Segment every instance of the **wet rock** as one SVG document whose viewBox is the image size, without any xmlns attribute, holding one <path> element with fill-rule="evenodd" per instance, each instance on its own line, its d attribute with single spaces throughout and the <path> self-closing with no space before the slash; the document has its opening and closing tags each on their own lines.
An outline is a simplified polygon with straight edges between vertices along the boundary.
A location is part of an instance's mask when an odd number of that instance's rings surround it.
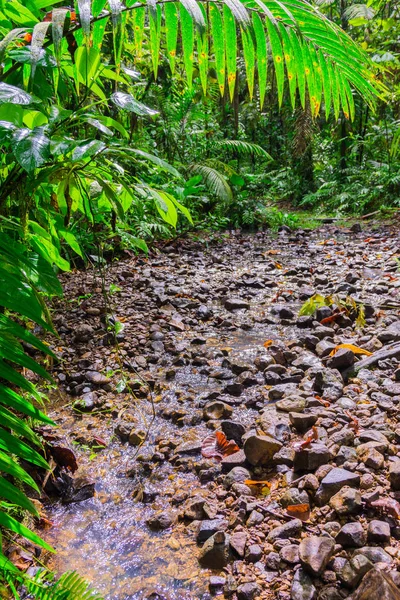
<svg viewBox="0 0 400 600">
<path fill-rule="evenodd" d="M 133 428 L 132 423 L 121 421 L 116 424 L 116 426 L 114 430 L 115 434 L 119 437 L 122 442 L 127 442 L 129 438 L 129 435 Z"/>
<path fill-rule="evenodd" d="M 259 585 L 255 582 L 247 582 L 249 583 L 244 583 L 238 586 L 237 591 L 237 596 L 238 600 L 253 600 L 257 598 L 261 590 Z"/>
<path fill-rule="evenodd" d="M 204 568 L 209 568 L 215 570 L 223 569 L 228 563 L 231 557 L 229 546 L 229 537 L 223 531 L 219 531 L 209 538 L 207 540 L 199 552 L 198 558 L 200 565 Z"/>
<path fill-rule="evenodd" d="M 279 451 L 282 447 L 282 443 L 277 440 L 273 437 L 268 435 L 251 435 L 246 440 L 244 444 L 244 452 L 249 463 L 254 466 L 262 466 L 270 464 L 275 453 Z"/>
<path fill-rule="evenodd" d="M 313 584 L 312 580 L 303 569 L 298 569 L 295 573 L 292 583 L 291 592 L 290 596 L 291 600 L 317 600 L 317 590 Z"/>
<path fill-rule="evenodd" d="M 225 403 L 220 401 L 214 401 L 209 403 L 204 407 L 203 413 L 205 419 L 210 420 L 214 419 L 219 420 L 219 419 L 229 417 L 233 412 L 232 407 Z"/>
<path fill-rule="evenodd" d="M 129 445 L 134 446 L 138 446 L 142 445 L 146 438 L 146 434 L 147 433 L 142 430 L 138 430 L 132 429 L 129 435 L 128 441 Z"/>
<path fill-rule="evenodd" d="M 327 367 L 334 369 L 342 370 L 347 368 L 352 367 L 355 361 L 355 357 L 352 351 L 341 347 L 327 363 Z"/>
<path fill-rule="evenodd" d="M 351 547 L 364 547 L 366 540 L 366 534 L 361 524 L 357 522 L 348 523 L 344 525 L 337 535 L 335 539 L 336 543 L 341 544 L 344 548 Z"/>
<path fill-rule="evenodd" d="M 264 521 L 264 517 L 262 513 L 256 510 L 252 510 L 249 517 L 246 522 L 246 526 L 249 528 L 257 525 L 263 522 Z"/>
<path fill-rule="evenodd" d="M 367 537 L 369 543 L 384 544 L 389 544 L 390 540 L 390 527 L 388 523 L 384 521 L 373 520 L 368 524 Z"/>
<path fill-rule="evenodd" d="M 235 483 L 243 483 L 246 479 L 251 479 L 251 475 L 248 470 L 242 467 L 234 467 L 224 478 L 224 487 L 228 489 Z"/>
<path fill-rule="evenodd" d="M 197 543 L 202 543 L 212 536 L 218 531 L 224 531 L 227 529 L 228 525 L 227 521 L 220 519 L 214 519 L 210 520 L 205 520 L 201 522 L 198 531 L 196 539 Z"/>
<path fill-rule="evenodd" d="M 240 423 L 233 421 L 229 420 L 221 421 L 221 429 L 228 439 L 229 440 L 233 439 L 240 447 L 242 444 L 242 437 L 246 430 L 244 426 Z"/>
<path fill-rule="evenodd" d="M 239 397 L 242 393 L 244 389 L 244 385 L 238 382 L 234 382 L 226 385 L 223 390 L 223 393 L 236 397 Z M 228 416 L 230 415 L 225 415 Z"/>
<path fill-rule="evenodd" d="M 269 533 L 267 538 L 269 542 L 274 542 L 279 539 L 286 539 L 297 536 L 301 532 L 303 523 L 300 519 L 294 519 L 280 526 L 273 528 Z"/>
<path fill-rule="evenodd" d="M 213 310 L 207 306 L 205 305 L 200 305 L 196 313 L 197 316 L 200 320 L 205 321 L 209 320 L 213 315 Z"/>
<path fill-rule="evenodd" d="M 354 589 L 359 583 L 366 573 L 374 567 L 372 563 L 366 556 L 360 555 L 356 555 L 349 561 L 345 561 L 344 565 L 339 573 L 339 578 L 346 587 L 350 589 Z"/>
<path fill-rule="evenodd" d="M 335 542 L 331 538 L 325 537 L 311 536 L 302 540 L 299 547 L 299 557 L 304 569 L 317 577 L 321 575 L 333 554 L 335 546 Z"/>
<path fill-rule="evenodd" d="M 149 528 L 154 531 L 159 531 L 169 529 L 173 524 L 176 520 L 176 515 L 169 511 L 161 511 L 148 518 L 146 522 Z"/>
<path fill-rule="evenodd" d="M 247 309 L 251 308 L 249 302 L 239 298 L 235 298 L 231 297 L 233 298 L 227 298 L 224 303 L 225 308 L 230 311 L 241 309 Z"/>
<path fill-rule="evenodd" d="M 360 511 L 362 506 L 361 495 L 359 491 L 347 486 L 345 486 L 330 499 L 329 504 L 331 508 L 335 510 L 337 514 L 341 516 L 344 515 L 356 514 Z"/>
<path fill-rule="evenodd" d="M 56 492 L 60 497 L 63 504 L 68 504 L 80 502 L 92 498 L 95 494 L 95 483 L 89 479 L 84 475 L 75 477 L 64 471 L 63 471 L 52 481 L 52 492 L 56 491 Z"/>
<path fill-rule="evenodd" d="M 369 570 L 362 580 L 360 585 L 348 600 L 400 600 L 400 591 L 393 581 L 389 574 L 375 568 Z"/>
<path fill-rule="evenodd" d="M 90 412 L 95 409 L 98 405 L 98 400 L 97 395 L 93 392 L 87 392 L 83 394 L 81 398 L 74 402 L 73 406 L 74 410 L 82 412 Z"/>
<path fill-rule="evenodd" d="M 319 467 L 328 463 L 332 460 L 333 456 L 331 452 L 327 446 L 319 442 L 314 442 L 308 447 L 295 452 L 294 463 L 294 471 L 314 471 L 319 468 Z"/>
</svg>

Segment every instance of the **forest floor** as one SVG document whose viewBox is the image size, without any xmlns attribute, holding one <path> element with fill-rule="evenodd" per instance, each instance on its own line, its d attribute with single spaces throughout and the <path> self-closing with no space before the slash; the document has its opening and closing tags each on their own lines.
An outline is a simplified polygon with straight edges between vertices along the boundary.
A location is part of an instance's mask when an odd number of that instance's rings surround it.
<svg viewBox="0 0 400 600">
<path fill-rule="evenodd" d="M 47 518 L 54 524 L 40 533 L 59 551 L 51 564 L 59 571 L 78 568 L 108 600 L 205 599 L 215 594 L 240 600 L 338 600 L 361 592 L 360 584 L 370 590 L 363 600 L 376 600 L 378 585 L 394 600 L 400 597 L 392 582 L 400 584 L 400 423 L 400 241 L 398 225 L 382 225 L 372 231 L 326 224 L 313 231 L 218 235 L 211 241 L 176 240 L 162 246 L 149 257 L 126 257 L 97 269 L 75 271 L 62 277 L 66 297 L 55 304 L 54 321 L 60 336 L 53 345 L 61 360 L 53 369 L 60 388 L 51 393 L 50 415 L 59 426 L 55 433 L 45 429 L 56 469 L 45 486 L 49 494 L 56 489 L 61 499 L 47 505 Z M 300 307 L 316 293 L 351 298 L 337 309 L 323 306 L 312 316 L 298 316 Z M 365 323 L 359 329 L 356 322 L 360 306 L 365 308 Z M 360 355 L 356 347 L 337 349 L 338 344 L 351 344 L 368 352 Z M 226 434 L 229 444 L 216 431 Z"/>
</svg>

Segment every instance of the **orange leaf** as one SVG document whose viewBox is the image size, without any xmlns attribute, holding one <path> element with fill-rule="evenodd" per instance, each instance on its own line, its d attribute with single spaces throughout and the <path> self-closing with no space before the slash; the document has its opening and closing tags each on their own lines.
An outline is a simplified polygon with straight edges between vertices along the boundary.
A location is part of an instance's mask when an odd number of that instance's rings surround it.
<svg viewBox="0 0 400 600">
<path fill-rule="evenodd" d="M 275 266 L 277 269 L 281 269 L 283 268 L 281 264 L 277 262 L 275 262 Z"/>
<path fill-rule="evenodd" d="M 292 516 L 304 521 L 308 521 L 310 516 L 310 505 L 307 503 L 304 504 L 292 505 L 287 506 L 287 511 L 288 515 Z"/>
<path fill-rule="evenodd" d="M 244 481 L 245 486 L 246 485 L 253 486 L 265 486 L 271 488 L 271 484 L 269 481 L 265 480 L 252 480 L 248 479 Z"/>
<path fill-rule="evenodd" d="M 269 339 L 270 340 L 265 341 L 263 345 L 265 348 L 269 348 L 273 343 L 273 340 Z"/>
<path fill-rule="evenodd" d="M 346 343 L 337 345 L 332 351 L 331 350 L 330 356 L 334 356 L 338 350 L 343 349 L 347 349 L 351 350 L 354 354 L 358 354 L 367 356 L 371 356 L 372 352 L 368 351 L 357 346 L 352 344 Z"/>
<path fill-rule="evenodd" d="M 228 441 L 224 433 L 220 431 L 216 431 L 209 436 L 205 438 L 202 444 L 202 450 L 201 452 L 204 457 L 209 458 L 215 457 L 219 460 L 221 460 L 225 457 L 235 453 L 235 452 L 239 451 L 239 448 L 233 440 Z"/>
</svg>

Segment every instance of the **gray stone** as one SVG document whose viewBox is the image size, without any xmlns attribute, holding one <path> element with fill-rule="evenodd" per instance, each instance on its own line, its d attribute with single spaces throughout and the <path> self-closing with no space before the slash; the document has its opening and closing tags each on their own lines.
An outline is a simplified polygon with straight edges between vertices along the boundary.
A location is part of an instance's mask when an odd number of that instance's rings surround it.
<svg viewBox="0 0 400 600">
<path fill-rule="evenodd" d="M 228 439 L 229 440 L 233 439 L 238 445 L 242 445 L 242 437 L 246 431 L 244 426 L 242 424 L 235 421 L 227 420 L 221 421 L 221 429 Z"/>
<path fill-rule="evenodd" d="M 252 435 L 247 438 L 244 444 L 244 452 L 249 463 L 254 466 L 264 466 L 270 464 L 275 453 L 279 451 L 282 448 L 283 444 L 273 437 L 266 434 L 264 435 Z"/>
<path fill-rule="evenodd" d="M 245 554 L 245 550 L 247 541 L 247 535 L 245 531 L 240 531 L 232 534 L 229 541 L 231 548 L 237 553 L 240 558 L 243 558 Z"/>
<path fill-rule="evenodd" d="M 373 564 L 366 556 L 362 555 L 355 555 L 350 561 L 346 561 L 342 569 L 338 574 L 339 578 L 346 587 L 350 589 L 354 589 L 359 583 L 363 577 L 369 570 L 373 568 Z"/>
<path fill-rule="evenodd" d="M 316 423 L 318 419 L 318 415 L 311 413 L 305 413 L 289 412 L 289 419 L 292 424 L 297 431 L 301 433 L 305 432 L 309 429 Z"/>
<path fill-rule="evenodd" d="M 220 518 L 218 519 L 206 520 L 201 521 L 198 531 L 196 540 L 199 544 L 204 542 L 218 531 L 225 531 L 228 525 L 227 521 Z"/>
<path fill-rule="evenodd" d="M 390 527 L 388 523 L 384 521 L 377 520 L 373 520 L 368 524 L 367 536 L 368 542 L 372 543 L 383 544 L 389 544 L 390 540 Z"/>
<path fill-rule="evenodd" d="M 299 546 L 294 544 L 290 544 L 283 547 L 280 551 L 280 559 L 291 565 L 298 564 L 300 562 L 299 553 Z"/>
<path fill-rule="evenodd" d="M 323 398 L 329 401 L 333 402 L 339 399 L 343 394 L 343 380 L 338 370 L 325 368 L 317 371 L 314 383 L 314 390 L 322 394 Z"/>
<path fill-rule="evenodd" d="M 298 569 L 295 573 L 292 583 L 290 600 L 317 600 L 317 591 L 311 579 L 303 569 Z"/>
<path fill-rule="evenodd" d="M 220 401 L 214 401 L 209 403 L 204 407 L 203 411 L 203 415 L 206 420 L 219 419 L 228 417 L 232 415 L 233 409 L 232 407 L 225 403 Z"/>
<path fill-rule="evenodd" d="M 238 600 L 254 600 L 259 594 L 261 590 L 259 585 L 255 582 L 247 582 L 249 583 L 244 583 L 238 586 L 237 591 L 237 596 Z"/>
<path fill-rule="evenodd" d="M 369 570 L 362 580 L 360 585 L 356 591 L 347 600 L 400 600 L 400 592 L 390 575 L 376 568 L 374 568 Z"/>
<path fill-rule="evenodd" d="M 249 309 L 250 305 L 248 301 L 239 298 L 235 298 L 231 297 L 233 298 L 227 298 L 225 301 L 224 305 L 227 310 L 231 311 L 239 309 Z"/>
<path fill-rule="evenodd" d="M 341 370 L 353 366 L 355 361 L 355 357 L 352 351 L 348 349 L 340 348 L 329 361 L 328 359 L 327 365 L 329 368 Z"/>
<path fill-rule="evenodd" d="M 359 522 L 352 522 L 344 525 L 337 535 L 335 539 L 336 543 L 341 544 L 344 548 L 351 547 L 364 547 L 366 540 L 366 535 L 364 530 L 362 526 Z"/>
<path fill-rule="evenodd" d="M 299 557 L 302 564 L 303 568 L 318 578 L 321 575 L 333 554 L 335 546 L 335 541 L 331 538 L 325 537 L 311 536 L 302 540 L 299 547 Z"/>
<path fill-rule="evenodd" d="M 395 461 L 391 463 L 389 469 L 389 473 L 390 483 L 393 490 L 398 491 L 400 490 L 400 460 L 395 460 Z"/>
<path fill-rule="evenodd" d="M 286 539 L 297 536 L 301 532 L 303 524 L 300 519 L 294 519 L 280 526 L 273 528 L 269 533 L 267 540 L 272 543 L 279 539 Z"/>
<path fill-rule="evenodd" d="M 361 509 L 362 505 L 361 496 L 360 492 L 348 486 L 345 486 L 331 498 L 329 502 L 329 506 L 336 511 L 339 516 L 354 514 L 358 513 Z"/>
<path fill-rule="evenodd" d="M 372 546 L 365 546 L 365 547 L 355 550 L 354 555 L 358 555 L 361 554 L 367 557 L 372 563 L 376 563 L 381 562 L 391 565 L 393 561 L 392 557 L 381 548 Z"/>
<path fill-rule="evenodd" d="M 235 483 L 243 483 L 247 479 L 251 479 L 250 472 L 246 469 L 242 467 L 234 467 L 224 478 L 224 487 L 228 489 Z"/>
<path fill-rule="evenodd" d="M 302 412 L 306 406 L 306 402 L 304 398 L 300 396 L 292 396 L 283 399 L 276 402 L 276 409 L 285 412 Z"/>
<path fill-rule="evenodd" d="M 205 541 L 204 546 L 200 549 L 198 559 L 202 567 L 217 570 L 223 569 L 228 563 L 231 557 L 229 543 L 229 537 L 223 531 L 219 531 Z"/>
<path fill-rule="evenodd" d="M 149 518 L 146 522 L 150 529 L 157 531 L 168 529 L 176 520 L 176 515 L 175 515 L 169 511 L 160 511 Z"/>
<path fill-rule="evenodd" d="M 245 555 L 247 561 L 254 563 L 260 560 L 262 556 L 263 552 L 261 547 L 257 544 L 251 544 L 251 545 L 247 547 Z"/>
<path fill-rule="evenodd" d="M 325 465 L 331 461 L 333 457 L 332 453 L 326 445 L 319 442 L 314 442 L 308 447 L 295 452 L 294 463 L 294 471 L 314 471 L 323 465 Z"/>
<path fill-rule="evenodd" d="M 343 468 L 336 467 L 330 470 L 328 474 L 322 479 L 321 483 L 321 487 L 325 493 L 329 493 L 329 495 L 335 494 L 337 492 L 344 486 L 358 487 L 360 483 L 360 477 L 356 474 L 349 471 Z"/>
</svg>

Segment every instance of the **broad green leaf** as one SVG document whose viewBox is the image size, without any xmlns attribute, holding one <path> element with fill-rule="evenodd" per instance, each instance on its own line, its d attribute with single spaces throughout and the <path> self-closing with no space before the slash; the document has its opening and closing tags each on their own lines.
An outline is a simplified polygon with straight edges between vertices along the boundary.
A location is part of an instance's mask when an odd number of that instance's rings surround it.
<svg viewBox="0 0 400 600">
<path fill-rule="evenodd" d="M 181 30 L 183 50 L 183 57 L 187 79 L 188 87 L 190 90 L 192 87 L 193 72 L 194 52 L 194 37 L 193 22 L 188 12 L 181 4 L 180 7 L 180 12 Z"/>
<path fill-rule="evenodd" d="M 99 73 L 100 61 L 100 52 L 97 48 L 84 46 L 80 46 L 75 53 L 75 60 L 74 71 L 76 75 L 75 79 L 76 81 L 77 90 L 79 93 L 79 83 L 83 83 L 87 88 L 92 89 L 96 81 L 96 79 Z"/>
<path fill-rule="evenodd" d="M 58 231 L 60 235 L 71 248 L 74 252 L 83 258 L 83 254 L 78 242 L 75 236 L 71 231 L 64 229 L 58 229 Z"/>
<path fill-rule="evenodd" d="M 5 479 L 0 476 L 0 496 L 10 502 L 19 506 L 33 514 L 33 515 L 38 516 L 38 511 L 32 503 L 23 492 L 22 492 L 16 487 Z"/>
<path fill-rule="evenodd" d="M 39 489 L 36 483 L 32 478 L 26 471 L 10 458 L 10 456 L 0 450 L 0 471 L 2 471 L 21 481 L 32 488 L 37 492 L 40 493 Z"/>
<path fill-rule="evenodd" d="M 275 70 L 276 82 L 277 82 L 278 102 L 279 106 L 281 106 L 283 98 L 284 82 L 284 61 L 283 50 L 280 38 L 276 29 L 274 25 L 267 19 L 266 22 L 267 28 Z"/>
<path fill-rule="evenodd" d="M 204 34 L 206 29 L 206 23 L 205 14 L 202 9 L 203 7 L 194 0 L 180 0 L 180 2 L 186 10 L 196 27 L 198 33 L 201 38 Z"/>
<path fill-rule="evenodd" d="M 2 3 L 4 12 L 7 17 L 14 23 L 21 25 L 25 27 L 32 27 L 37 23 L 39 19 L 27 8 L 23 4 L 16 0 L 12 0 L 12 2 L 6 2 Z"/>
<path fill-rule="evenodd" d="M 113 103 L 118 107 L 122 109 L 127 110 L 136 114 L 140 116 L 153 116 L 158 114 L 158 112 L 148 107 L 137 100 L 131 95 L 123 92 L 115 92 L 110 98 Z"/>
<path fill-rule="evenodd" d="M 0 403 L 10 407 L 36 420 L 53 425 L 56 424 L 48 417 L 33 405 L 25 398 L 24 398 L 16 392 L 0 384 Z"/>
<path fill-rule="evenodd" d="M 215 66 L 219 88 L 222 97 L 224 93 L 226 73 L 225 64 L 225 52 L 223 32 L 223 21 L 218 5 L 214 2 L 209 3 L 209 13 L 211 36 L 213 42 L 213 46 L 215 61 Z"/>
<path fill-rule="evenodd" d="M 177 7 L 175 2 L 171 2 L 164 4 L 165 28 L 167 53 L 172 75 L 174 74 L 175 70 L 176 54 L 178 31 L 178 12 Z"/>
<path fill-rule="evenodd" d="M 15 157 L 18 162 L 27 172 L 31 172 L 45 163 L 50 158 L 50 140 L 45 134 L 43 127 L 38 127 L 32 130 L 28 129 L 18 129 L 13 136 L 13 140 L 12 147 Z"/>
<path fill-rule="evenodd" d="M 20 105 L 29 105 L 32 101 L 32 96 L 26 92 L 17 87 L 0 82 L 0 103 L 8 103 Z"/>
<path fill-rule="evenodd" d="M 198 63 L 200 74 L 200 78 L 204 94 L 206 94 L 207 89 L 208 73 L 208 62 L 209 46 L 208 33 L 204 33 L 204 27 L 197 27 L 197 37 L 198 59 Z M 199 10 L 204 12 L 204 24 L 206 21 L 205 10 L 202 5 L 199 5 Z"/>
<path fill-rule="evenodd" d="M 302 49 L 303 51 L 303 56 L 304 68 L 307 84 L 310 101 L 310 106 L 313 117 L 315 114 L 316 92 L 314 72 L 312 60 L 310 51 L 307 43 L 303 43 Z"/>
<path fill-rule="evenodd" d="M 268 58 L 266 38 L 265 32 L 261 18 L 256 12 L 252 13 L 253 24 L 256 41 L 256 51 L 257 61 L 258 79 L 260 103 L 261 110 L 264 104 L 266 90 L 268 67 Z"/>
<path fill-rule="evenodd" d="M 101 152 L 106 147 L 105 143 L 99 140 L 90 140 L 92 141 L 87 141 L 82 144 L 78 146 L 73 150 L 71 158 L 73 162 L 89 158 Z"/>
<path fill-rule="evenodd" d="M 54 549 L 36 534 L 20 523 L 17 520 L 5 513 L 0 511 L 0 525 L 29 540 L 33 543 L 51 552 L 54 552 Z"/>
<path fill-rule="evenodd" d="M 242 28 L 241 32 L 243 51 L 247 76 L 246 79 L 250 97 L 251 101 L 253 97 L 254 87 L 255 65 L 255 52 L 253 43 L 253 39 L 251 35 L 249 30 L 243 30 Z"/>
<path fill-rule="evenodd" d="M 25 460 L 47 470 L 49 469 L 48 464 L 40 454 L 18 438 L 1 428 L 0 429 L 0 448 Z"/>
<path fill-rule="evenodd" d="M 231 102 L 233 98 L 236 82 L 236 61 L 237 47 L 236 24 L 231 10 L 224 4 L 223 9 L 224 32 L 225 42 L 226 61 L 228 86 Z"/>
<path fill-rule="evenodd" d="M 87 41 L 89 40 L 90 36 L 91 9 L 91 0 L 76 0 L 77 2 L 79 14 L 80 23 L 82 28 L 83 33 Z"/>
<path fill-rule="evenodd" d="M 44 42 L 51 24 L 50 22 L 40 22 L 35 25 L 33 29 L 31 44 L 31 78 L 33 79 L 35 75 L 37 65 L 42 55 L 42 50 Z"/>
</svg>

